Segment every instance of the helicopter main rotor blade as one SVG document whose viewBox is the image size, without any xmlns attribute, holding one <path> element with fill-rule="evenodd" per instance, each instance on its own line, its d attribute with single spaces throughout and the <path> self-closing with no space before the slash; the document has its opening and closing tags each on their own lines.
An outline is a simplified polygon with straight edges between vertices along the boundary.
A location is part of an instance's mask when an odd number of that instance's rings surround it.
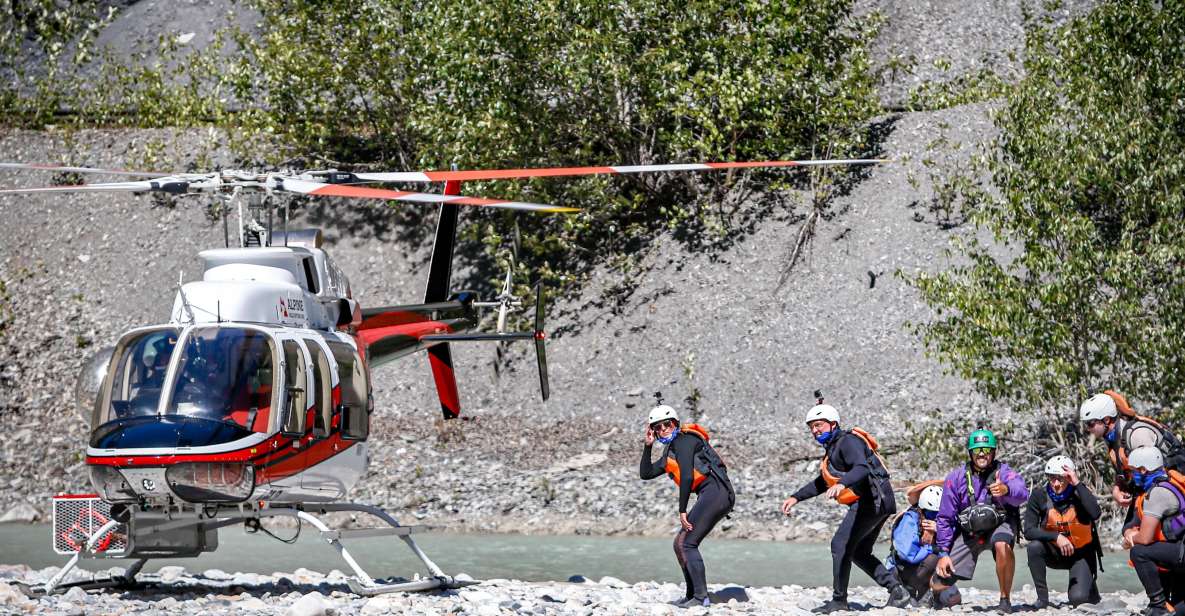
<svg viewBox="0 0 1185 616">
<path fill-rule="evenodd" d="M 489 170 L 357 173 L 352 174 L 360 180 L 379 182 L 425 182 L 487 180 L 538 177 L 552 177 L 685 171 L 706 171 L 726 169 L 738 169 L 813 166 L 864 165 L 886 163 L 888 159 L 827 159 L 819 160 L 740 162 L 722 162 L 621 166 L 564 167 Z"/>
<path fill-rule="evenodd" d="M 577 212 L 579 208 L 484 198 L 389 190 L 342 184 L 330 184 L 290 178 L 278 178 L 277 188 L 283 191 L 309 195 L 405 201 L 437 204 L 446 203 L 548 213 Z"/>
<path fill-rule="evenodd" d="M 20 163 L 0 162 L 0 169 L 42 170 L 75 173 L 89 173 L 115 175 L 147 177 L 166 177 L 174 174 L 168 173 L 109 169 L 55 165 L 35 163 Z"/>
<path fill-rule="evenodd" d="M 155 192 L 163 192 L 173 194 L 184 194 L 188 192 L 191 182 L 184 178 L 164 176 L 160 179 L 128 182 L 101 183 L 29 188 L 0 189 L 0 194 L 16 194 L 58 192 L 130 192 L 134 193 Z"/>
</svg>

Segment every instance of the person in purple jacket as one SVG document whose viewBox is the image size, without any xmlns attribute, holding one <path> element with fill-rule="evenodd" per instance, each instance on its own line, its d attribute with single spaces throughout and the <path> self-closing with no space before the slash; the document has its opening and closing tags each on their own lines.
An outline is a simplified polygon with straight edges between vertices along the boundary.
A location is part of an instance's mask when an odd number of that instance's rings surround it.
<svg viewBox="0 0 1185 616">
<path fill-rule="evenodd" d="M 935 552 L 940 556 L 931 587 L 936 597 L 959 580 L 972 580 L 979 554 L 990 548 L 994 556 L 1000 591 L 1000 600 L 997 611 L 1012 613 L 1010 596 L 1015 570 L 1015 557 L 1013 548 L 1021 528 L 1019 507 L 1027 501 L 1029 494 L 1024 478 L 1005 464 L 996 460 L 997 438 L 990 430 L 981 429 L 970 433 L 967 446 L 969 461 L 950 473 L 945 480 L 942 500 L 936 522 Z"/>
</svg>

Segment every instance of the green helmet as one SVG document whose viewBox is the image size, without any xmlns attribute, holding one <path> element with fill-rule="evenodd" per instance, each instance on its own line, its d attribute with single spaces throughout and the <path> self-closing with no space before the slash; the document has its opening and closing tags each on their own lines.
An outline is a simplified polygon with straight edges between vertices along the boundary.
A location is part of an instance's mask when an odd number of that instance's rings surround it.
<svg viewBox="0 0 1185 616">
<path fill-rule="evenodd" d="M 973 449 L 986 447 L 993 449 L 997 449 L 997 439 L 995 435 L 992 431 L 985 429 L 980 429 L 971 433 L 968 438 L 967 445 L 967 450 L 970 451 Z"/>
</svg>

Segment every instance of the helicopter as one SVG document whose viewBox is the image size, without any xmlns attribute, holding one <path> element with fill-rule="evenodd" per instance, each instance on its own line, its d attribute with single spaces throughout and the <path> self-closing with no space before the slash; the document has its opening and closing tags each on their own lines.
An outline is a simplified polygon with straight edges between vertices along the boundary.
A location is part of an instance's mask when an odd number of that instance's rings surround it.
<svg viewBox="0 0 1185 616">
<path fill-rule="evenodd" d="M 201 251 L 202 280 L 179 282 L 167 323 L 134 328 L 94 356 L 80 375 L 76 389 L 79 411 L 90 428 L 85 459 L 94 493 L 54 496 L 54 551 L 71 558 L 47 583 L 21 587 L 33 596 L 71 589 L 130 588 L 149 559 L 195 557 L 218 548 L 218 529 L 241 524 L 262 531 L 261 520 L 287 517 L 316 528 L 355 573 L 346 583 L 359 596 L 458 587 L 471 583 L 449 576 L 420 549 L 411 535 L 425 527 L 404 525 L 380 507 L 343 500 L 367 471 L 374 368 L 420 351 L 426 352 L 444 420 L 459 418 L 461 409 L 451 343 L 533 341 L 542 400 L 548 400 L 544 288 L 535 286 L 534 327 L 529 331 L 506 331 L 507 314 L 524 306 L 512 293 L 512 273 L 508 271 L 500 296 L 483 302 L 474 291 L 452 291 L 451 276 L 461 207 L 485 207 L 548 214 L 577 212 L 577 208 L 461 195 L 461 182 L 523 178 L 781 167 L 878 164 L 881 158 L 410 172 L 287 171 L 265 172 L 226 170 L 204 173 L 162 173 L 26 163 L 0 163 L 0 169 L 140 177 L 129 181 L 0 190 L 0 195 L 52 192 L 118 192 L 215 196 L 238 212 L 237 247 L 231 247 L 228 216 L 224 216 L 225 247 Z M 290 229 L 287 200 L 277 222 L 275 197 L 298 195 L 436 204 L 439 213 L 422 303 L 365 307 L 353 296 L 348 277 L 326 251 L 320 229 Z M 359 565 L 342 540 L 397 537 L 420 559 L 428 574 L 410 579 L 378 580 Z M 122 575 L 63 583 L 81 559 L 132 559 Z M 332 529 L 319 516 L 337 512 L 370 515 L 381 524 L 370 528 Z M 440 194 L 369 186 L 406 183 L 444 183 Z M 499 311 L 494 331 L 477 331 L 482 308 Z"/>
</svg>

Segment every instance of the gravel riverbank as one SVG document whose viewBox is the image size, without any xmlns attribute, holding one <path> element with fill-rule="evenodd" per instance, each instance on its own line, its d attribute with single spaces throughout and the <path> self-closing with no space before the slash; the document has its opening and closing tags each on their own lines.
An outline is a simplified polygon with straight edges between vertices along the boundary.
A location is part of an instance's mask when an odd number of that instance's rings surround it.
<svg viewBox="0 0 1185 616">
<path fill-rule="evenodd" d="M 434 593 L 402 594 L 365 598 L 350 593 L 340 570 L 324 574 L 302 569 L 270 575 L 228 573 L 214 569 L 195 574 L 173 566 L 145 579 L 159 583 L 154 587 L 132 593 L 86 593 L 76 588 L 60 596 L 30 600 L 10 582 L 45 580 L 58 570 L 54 568 L 33 571 L 21 566 L 0 566 L 0 612 L 74 615 L 137 614 L 150 615 L 209 614 L 285 614 L 293 616 L 327 616 L 399 614 L 472 614 L 485 616 L 520 614 L 555 615 L 697 614 L 714 613 L 804 615 L 830 597 L 830 589 L 796 586 L 748 588 L 724 584 L 710 584 L 714 604 L 710 609 L 696 608 L 684 611 L 667 604 L 682 597 L 682 588 L 670 583 L 643 582 L 631 585 L 611 577 L 592 581 L 577 576 L 567 583 L 526 582 L 511 580 L 487 580 L 471 587 Z M 1053 607 L 1035 614 L 1125 614 L 1141 611 L 1147 602 L 1143 596 L 1125 592 L 1107 593 L 1099 605 L 1070 608 L 1063 593 L 1052 592 Z M 891 615 L 952 613 L 919 608 L 882 608 L 887 598 L 886 591 L 861 587 L 853 589 L 850 596 L 854 612 Z M 969 588 L 963 591 L 965 604 L 955 608 L 954 613 L 982 612 L 996 605 L 997 593 Z M 1028 586 L 1013 595 L 1016 606 L 1036 599 Z"/>
</svg>

